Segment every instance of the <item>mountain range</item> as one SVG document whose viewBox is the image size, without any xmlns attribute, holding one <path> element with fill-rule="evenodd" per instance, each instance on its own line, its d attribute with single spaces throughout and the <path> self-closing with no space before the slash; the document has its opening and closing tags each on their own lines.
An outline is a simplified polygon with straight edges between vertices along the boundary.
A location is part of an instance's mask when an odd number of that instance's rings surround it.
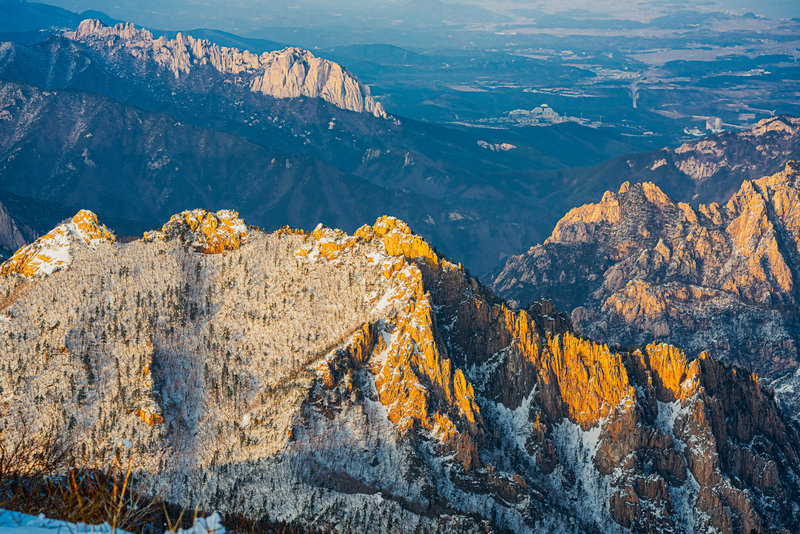
<svg viewBox="0 0 800 534">
<path fill-rule="evenodd" d="M 301 48 L 210 30 L 171 32 L 144 29 L 97 13 L 77 14 L 27 2 L 0 0 L 10 11 L 0 46 L 0 435 L 6 444 L 54 434 L 81 455 L 107 465 L 132 462 L 136 490 L 176 505 L 314 531 L 401 532 L 800 532 L 800 331 L 797 312 L 800 245 L 800 119 L 786 114 L 767 118 L 750 127 L 643 153 L 652 141 L 568 122 L 554 126 L 502 129 L 435 125 L 395 115 L 343 65 Z M 394 55 L 399 66 L 409 59 L 407 51 L 387 46 L 341 48 L 339 56 L 371 61 L 368 54 Z"/>
<path fill-rule="evenodd" d="M 569 319 L 544 300 L 526 311 L 513 311 L 455 263 L 443 257 L 402 221 L 386 216 L 349 234 L 320 225 L 311 233 L 285 228 L 270 234 L 246 225 L 235 212 L 194 210 L 175 215 L 159 229 L 124 244 L 89 211 L 82 211 L 10 258 L 0 269 L 0 352 L 7 355 L 0 367 L 3 432 L 12 439 L 18 429 L 60 433 L 91 457 L 134 459 L 136 486 L 188 507 L 200 503 L 228 514 L 290 522 L 307 528 L 413 532 L 579 532 L 796 531 L 800 473 L 799 429 L 754 374 L 659 343 L 631 349 L 611 349 L 572 332 Z"/>
<path fill-rule="evenodd" d="M 739 133 L 726 132 L 673 149 L 619 156 L 640 147 L 624 136 L 568 123 L 546 128 L 503 130 L 443 127 L 390 116 L 344 68 L 295 48 L 255 54 L 182 35 L 156 37 L 127 23 L 109 27 L 96 20 L 86 20 L 73 32 L 54 35 L 37 44 L 6 43 L 0 46 L 0 142 L 3 189 L 16 195 L 71 206 L 92 208 L 125 234 L 138 234 L 177 211 L 200 205 L 215 209 L 235 205 L 254 223 L 272 229 L 284 224 L 310 229 L 319 221 L 352 231 L 363 221 L 388 212 L 401 218 L 478 273 L 487 274 L 506 258 L 545 238 L 564 212 L 628 181 L 651 180 L 682 201 L 713 201 L 742 181 L 775 171 L 798 153 L 798 120 L 788 116 L 766 119 L 752 130 Z"/>
<path fill-rule="evenodd" d="M 193 182 L 206 191 L 216 178 L 236 189 L 249 179 L 233 172 L 239 160 L 226 153 L 259 152 L 278 153 L 277 161 L 304 159 L 297 174 L 290 170 L 291 180 L 302 181 L 304 166 L 313 165 L 320 180 L 357 179 L 371 213 L 355 213 L 328 200 L 323 211 L 337 214 L 321 221 L 352 230 L 363 220 L 388 212 L 402 217 L 437 243 L 446 244 L 476 272 L 489 272 L 504 257 L 543 236 L 560 215 L 575 203 L 572 199 L 542 201 L 542 195 L 570 182 L 552 169 L 592 164 L 638 147 L 625 137 L 568 123 L 551 129 L 530 128 L 511 131 L 448 128 L 396 117 L 384 118 L 379 104 L 369 99 L 366 89 L 341 68 L 297 49 L 255 55 L 181 35 L 171 39 L 123 24 L 110 27 L 88 20 L 77 30 L 30 45 L 9 42 L 0 46 L 0 73 L 6 96 L 25 86 L 22 97 L 4 99 L 2 130 L 4 188 L 18 195 L 91 208 L 110 219 L 122 217 L 133 224 L 117 226 L 125 233 L 140 233 L 173 212 L 196 205 L 198 193 L 166 188 L 156 193 L 171 203 L 151 204 L 157 214 L 137 214 L 141 207 L 127 202 L 134 196 L 116 194 L 140 179 L 156 185 L 166 181 Z M 194 136 L 155 155 L 147 144 L 125 153 L 129 168 L 103 153 L 109 147 L 91 147 L 102 139 L 122 137 L 139 127 L 145 113 L 156 113 L 164 122 L 200 128 Z M 50 115 L 70 117 L 76 125 L 92 124 L 95 129 L 56 140 L 47 139 L 52 130 L 44 129 Z M 311 228 L 304 212 L 318 210 L 320 203 L 300 203 L 293 206 L 279 223 Z M 22 162 L 40 159 L 39 146 L 48 146 L 44 164 L 35 169 L 40 182 L 33 185 L 22 179 Z M 54 108 L 40 121 L 37 106 L 25 107 L 25 92 L 43 92 Z M 236 199 L 244 214 L 256 224 L 274 227 L 276 219 L 250 210 Z M 232 204 L 218 190 L 202 202 L 213 209 Z M 203 164 L 205 148 L 218 154 L 215 169 Z M 230 135 L 221 145 L 203 145 L 203 138 L 221 137 L 220 132 Z M 160 164 L 175 159 L 201 160 L 185 166 Z M 89 158 L 96 166 L 81 163 L 84 150 L 101 152 Z M 71 98 L 97 102 L 98 106 L 72 106 Z M 263 163 L 253 169 L 265 169 L 266 184 L 276 179 Z M 310 63 L 327 66 L 308 75 Z M 569 147 L 582 146 L 580 161 Z M 89 199 L 90 204 L 74 202 L 75 197 Z M 165 136 L 156 129 L 150 135 Z M 103 117 L 122 117 L 116 122 Z"/>
<path fill-rule="evenodd" d="M 500 295 L 522 306 L 546 296 L 570 313 L 575 329 L 599 341 L 622 346 L 637 346 L 655 340 L 671 343 L 695 354 L 706 351 L 757 373 L 776 387 L 797 416 L 798 346 L 797 286 L 800 269 L 800 164 L 791 161 L 782 172 L 755 180 L 746 180 L 724 205 L 713 203 L 694 206 L 673 200 L 652 183 L 624 184 L 618 192 L 607 192 L 599 203 L 574 208 L 558 223 L 548 240 L 509 260 L 492 281 L 493 288 Z"/>
</svg>

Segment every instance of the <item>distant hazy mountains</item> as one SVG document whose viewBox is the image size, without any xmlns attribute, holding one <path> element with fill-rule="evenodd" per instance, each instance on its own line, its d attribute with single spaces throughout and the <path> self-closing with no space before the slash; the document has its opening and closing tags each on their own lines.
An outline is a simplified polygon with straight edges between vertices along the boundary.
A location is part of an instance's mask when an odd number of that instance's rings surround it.
<svg viewBox="0 0 800 534">
<path fill-rule="evenodd" d="M 105 51 L 119 66 L 133 62 L 138 68 L 145 67 L 135 58 L 144 58 L 155 63 L 160 71 L 167 70 L 177 79 L 198 70 L 206 70 L 225 82 L 248 88 L 252 92 L 279 98 L 294 98 L 301 97 L 320 98 L 342 109 L 373 114 L 377 117 L 386 118 L 386 114 L 381 105 L 370 96 L 369 90 L 339 65 L 333 62 L 317 58 L 310 52 L 296 48 L 287 48 L 277 52 L 258 54 L 216 45 L 205 39 L 198 39 L 178 33 L 172 40 L 164 36 L 157 39 L 148 30 L 140 29 L 129 23 L 108 26 L 96 19 L 88 19 L 81 22 L 75 32 L 66 34 L 77 41 L 86 43 L 96 49 L 111 48 Z"/>
<path fill-rule="evenodd" d="M 390 212 L 407 220 L 413 227 L 478 273 L 488 273 L 507 257 L 543 240 L 563 213 L 629 181 L 652 179 L 678 200 L 713 199 L 743 180 L 779 170 L 797 151 L 797 127 L 780 118 L 785 127 L 762 126 L 766 130 L 743 134 L 728 133 L 677 149 L 619 157 L 640 147 L 624 137 L 568 123 L 556 127 L 501 130 L 447 128 L 391 116 L 345 68 L 296 48 L 256 54 L 181 35 L 156 37 L 127 23 L 111 27 L 90 19 L 76 30 L 30 45 L 8 42 L 0 46 L 0 190 L 68 206 L 93 208 L 125 234 L 138 234 L 170 214 L 188 208 L 238 206 L 251 223 L 271 228 L 286 224 L 308 228 L 320 221 L 352 231 L 362 221 Z"/>
<path fill-rule="evenodd" d="M 625 139 L 571 124 L 549 130 L 529 129 L 512 132 L 451 129 L 388 117 L 363 87 L 341 67 L 296 49 L 259 56 L 187 37 L 159 38 L 125 24 L 110 28 L 89 20 L 77 32 L 28 46 L 13 42 L 0 45 L 0 76 L 3 80 L 2 187 L 17 194 L 75 205 L 78 200 L 90 202 L 95 211 L 132 222 L 118 226 L 123 232 L 138 233 L 170 213 L 193 206 L 223 207 L 233 197 L 252 222 L 268 227 L 288 223 L 303 227 L 318 219 L 343 228 L 354 228 L 358 221 L 385 213 L 399 214 L 479 272 L 491 270 L 501 258 L 539 237 L 572 202 L 542 202 L 540 193 L 557 189 L 564 183 L 559 174 L 536 175 L 543 170 L 597 162 L 633 148 Z M 574 147 L 582 147 L 580 161 L 574 161 Z"/>
</svg>

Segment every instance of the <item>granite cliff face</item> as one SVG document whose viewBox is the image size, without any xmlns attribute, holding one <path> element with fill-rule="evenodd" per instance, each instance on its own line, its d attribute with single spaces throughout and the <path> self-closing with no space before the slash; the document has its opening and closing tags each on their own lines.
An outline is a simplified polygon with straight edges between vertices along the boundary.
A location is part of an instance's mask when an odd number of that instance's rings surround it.
<svg viewBox="0 0 800 534">
<path fill-rule="evenodd" d="M 0 203 L 0 258 L 5 258 L 7 254 L 20 248 L 28 243 L 36 237 L 36 233 L 31 229 L 16 219 L 2 203 Z"/>
<path fill-rule="evenodd" d="M 800 165 L 792 162 L 776 175 L 745 182 L 724 206 L 714 203 L 695 207 L 672 200 L 651 183 L 624 185 L 618 193 L 607 192 L 599 203 L 573 209 L 558 224 L 550 238 L 521 255 L 511 258 L 494 280 L 493 287 L 501 295 L 523 306 L 545 294 L 570 313 L 575 328 L 596 340 L 623 346 L 641 345 L 653 340 L 668 342 L 695 354 L 705 350 L 760 374 L 789 397 L 793 396 L 792 376 L 798 368 L 798 274 L 800 266 Z"/>
<path fill-rule="evenodd" d="M 320 225 L 311 233 L 284 228 L 270 235 L 243 224 L 235 213 L 195 210 L 174 216 L 163 228 L 129 244 L 105 240 L 97 246 L 75 247 L 69 265 L 33 277 L 7 267 L 0 279 L 0 387 L 3 395 L 2 428 L 11 437 L 22 420 L 33 430 L 58 427 L 90 455 L 136 457 L 136 483 L 184 505 L 203 495 L 203 505 L 234 513 L 325 528 L 365 531 L 558 532 L 704 532 L 797 531 L 800 493 L 800 433 L 753 374 L 722 364 L 706 354 L 693 358 L 668 345 L 653 343 L 634 350 L 615 350 L 570 332 L 570 321 L 545 300 L 526 311 L 514 311 L 397 219 L 385 216 L 351 235 Z"/>
<path fill-rule="evenodd" d="M 219 46 L 208 41 L 179 33 L 173 40 L 162 36 L 156 40 L 148 30 L 137 28 L 131 23 L 121 23 L 114 26 L 107 26 L 97 19 L 88 19 L 81 22 L 76 31 L 67 34 L 72 38 L 96 48 L 113 57 L 125 55 L 138 59 L 139 68 L 144 69 L 151 60 L 178 78 L 207 65 L 222 75 L 231 76 L 227 81 L 247 86 L 251 91 L 279 98 L 295 98 L 299 97 L 320 98 L 340 108 L 357 112 L 365 112 L 383 118 L 388 117 L 382 106 L 371 97 L 368 89 L 337 63 L 315 57 L 310 51 L 294 48 L 258 55 L 250 52 Z"/>
</svg>

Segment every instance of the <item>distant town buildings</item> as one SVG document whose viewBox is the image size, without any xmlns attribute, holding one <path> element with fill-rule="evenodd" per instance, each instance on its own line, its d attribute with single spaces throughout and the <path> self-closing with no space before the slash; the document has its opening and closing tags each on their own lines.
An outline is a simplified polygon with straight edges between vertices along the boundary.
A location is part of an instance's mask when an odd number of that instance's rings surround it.
<svg viewBox="0 0 800 534">
<path fill-rule="evenodd" d="M 709 134 L 709 132 L 713 134 L 719 133 L 724 131 L 722 119 L 718 117 L 713 117 L 706 119 L 704 130 L 696 126 L 689 126 L 683 129 L 685 134 L 695 137 L 701 137 Z"/>
<path fill-rule="evenodd" d="M 546 104 L 543 104 L 530 110 L 520 109 L 513 110 L 509 112 L 510 116 L 520 119 L 528 118 L 533 121 L 539 122 L 543 121 L 545 122 L 556 123 L 561 122 L 565 119 L 559 116 L 557 112 Z"/>
<path fill-rule="evenodd" d="M 524 109 L 517 109 L 507 112 L 506 117 L 491 122 L 503 122 L 512 123 L 519 126 L 534 125 L 556 124 L 564 122 L 572 122 L 585 123 L 589 122 L 588 120 L 565 115 L 560 115 L 552 108 L 546 104 L 542 104 L 530 110 Z"/>
<path fill-rule="evenodd" d="M 721 118 L 715 117 L 716 118 L 711 118 L 706 121 L 706 130 L 710 130 L 713 133 L 718 133 L 723 131 Z"/>
<path fill-rule="evenodd" d="M 552 108 L 546 104 L 542 104 L 530 110 L 520 109 L 513 110 L 507 113 L 511 118 L 515 119 L 521 124 L 535 124 L 546 123 L 555 124 L 569 120 L 566 116 L 562 117 Z"/>
<path fill-rule="evenodd" d="M 543 126 L 568 122 L 573 122 L 595 127 L 597 124 L 588 119 L 581 117 L 570 116 L 566 114 L 561 115 L 547 104 L 542 104 L 532 109 L 516 109 L 505 112 L 502 116 L 477 119 L 476 124 L 489 125 L 494 125 L 504 127 L 529 126 Z"/>
<path fill-rule="evenodd" d="M 517 146 L 509 143 L 490 143 L 483 140 L 478 140 L 477 143 L 479 147 L 494 151 L 507 151 L 515 149 Z"/>
</svg>

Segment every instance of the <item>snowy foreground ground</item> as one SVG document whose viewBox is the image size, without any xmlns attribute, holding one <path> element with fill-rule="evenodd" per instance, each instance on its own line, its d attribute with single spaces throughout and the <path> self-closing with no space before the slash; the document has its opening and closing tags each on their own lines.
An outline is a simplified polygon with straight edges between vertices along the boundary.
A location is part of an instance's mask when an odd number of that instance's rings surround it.
<svg viewBox="0 0 800 534">
<path fill-rule="evenodd" d="M 12 533 L 17 534 L 122 534 L 131 534 L 120 529 L 115 530 L 107 523 L 100 525 L 91 525 L 70 523 L 62 521 L 49 519 L 42 516 L 34 516 L 0 509 L 0 534 Z M 179 529 L 177 534 L 226 534 L 218 514 L 214 513 L 207 518 L 198 518 L 191 530 Z"/>
</svg>

